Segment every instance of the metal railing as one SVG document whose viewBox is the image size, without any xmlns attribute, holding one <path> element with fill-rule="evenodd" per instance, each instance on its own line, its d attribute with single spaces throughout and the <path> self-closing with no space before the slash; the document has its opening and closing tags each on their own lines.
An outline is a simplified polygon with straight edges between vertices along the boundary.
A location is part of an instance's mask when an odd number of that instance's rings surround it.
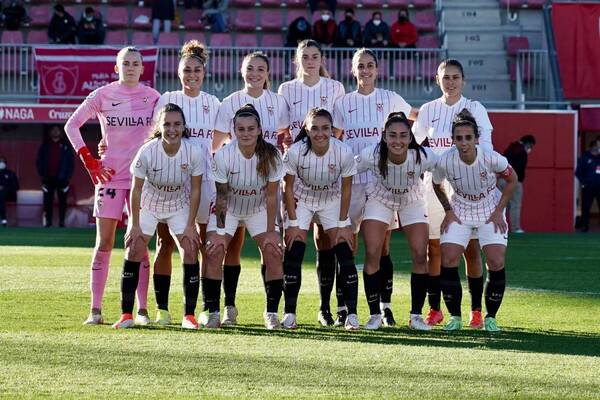
<svg viewBox="0 0 600 400">
<path fill-rule="evenodd" d="M 552 101 L 557 99 L 553 99 L 551 72 L 549 67 L 548 52 L 545 50 L 519 50 L 516 59 L 516 67 L 515 99 L 518 103 L 520 108 L 525 108 L 525 102 L 531 102 Z"/>
</svg>

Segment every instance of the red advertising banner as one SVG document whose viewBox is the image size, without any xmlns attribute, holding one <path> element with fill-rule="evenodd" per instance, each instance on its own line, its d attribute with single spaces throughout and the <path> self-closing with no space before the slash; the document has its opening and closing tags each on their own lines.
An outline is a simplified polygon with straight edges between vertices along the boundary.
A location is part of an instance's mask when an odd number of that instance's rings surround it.
<svg viewBox="0 0 600 400">
<path fill-rule="evenodd" d="M 0 123 L 65 123 L 67 120 L 76 109 L 76 105 L 40 104 L 20 104 L 6 103 L 0 105 Z"/>
<path fill-rule="evenodd" d="M 71 104 L 78 103 L 91 92 L 96 89 L 118 79 L 118 74 L 113 70 L 116 63 L 116 56 L 121 47 L 82 48 L 72 47 L 41 47 L 34 48 L 34 56 L 39 78 L 38 90 L 41 97 L 40 103 Z M 158 48 L 146 48 L 141 49 L 144 65 L 144 72 L 139 80 L 143 83 L 154 88 L 155 82 L 155 70 L 158 54 Z"/>
<path fill-rule="evenodd" d="M 600 50 L 600 4 L 586 3 L 552 3 L 552 21 L 561 77 L 565 99 L 600 99 L 600 93 Z"/>
</svg>

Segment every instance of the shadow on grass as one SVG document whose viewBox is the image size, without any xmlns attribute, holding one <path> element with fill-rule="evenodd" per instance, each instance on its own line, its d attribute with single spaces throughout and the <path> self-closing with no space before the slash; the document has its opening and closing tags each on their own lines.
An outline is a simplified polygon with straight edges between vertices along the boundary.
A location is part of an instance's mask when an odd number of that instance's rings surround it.
<svg viewBox="0 0 600 400">
<path fill-rule="evenodd" d="M 201 329 L 198 333 L 221 335 L 237 335 L 279 337 L 287 339 L 299 339 L 365 343 L 391 345 L 427 346 L 434 347 L 486 349 L 493 350 L 510 350 L 524 352 L 571 355 L 600 356 L 600 335 L 573 332 L 557 331 L 533 331 L 515 328 L 509 328 L 497 333 L 489 333 L 484 331 L 464 330 L 452 333 L 436 330 L 430 332 L 414 331 L 407 327 L 395 328 L 383 328 L 377 331 L 368 332 L 363 330 L 351 332 L 335 328 L 324 328 L 300 325 L 297 330 L 278 330 L 268 331 L 260 325 L 244 325 L 222 328 L 217 330 Z M 149 330 L 177 330 L 190 332 L 181 328 L 173 326 L 163 327 L 149 326 L 135 328 Z"/>
</svg>

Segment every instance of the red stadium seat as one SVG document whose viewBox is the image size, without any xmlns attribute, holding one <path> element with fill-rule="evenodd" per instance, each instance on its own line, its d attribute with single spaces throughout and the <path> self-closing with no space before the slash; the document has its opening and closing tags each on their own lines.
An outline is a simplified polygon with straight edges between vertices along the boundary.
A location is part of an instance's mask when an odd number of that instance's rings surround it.
<svg viewBox="0 0 600 400">
<path fill-rule="evenodd" d="M 546 0 L 527 0 L 527 6 L 530 8 L 537 8 L 535 9 L 543 8 L 543 7 L 546 2 Z"/>
<path fill-rule="evenodd" d="M 236 76 L 239 72 L 239 60 L 237 60 L 232 56 L 228 54 L 216 53 L 218 54 L 213 55 L 210 60 L 209 71 L 212 75 L 221 78 Z"/>
<path fill-rule="evenodd" d="M 153 40 L 151 32 L 143 31 L 134 31 L 133 34 L 132 40 L 132 44 L 136 46 L 148 46 L 153 44 Z"/>
<path fill-rule="evenodd" d="M 396 79 L 413 79 L 416 75 L 416 69 L 414 61 L 411 59 L 402 59 L 400 60 L 396 60 L 394 63 L 392 74 L 391 76 Z"/>
<path fill-rule="evenodd" d="M 24 42 L 23 33 L 20 31 L 4 31 L 1 36 L 1 43 L 4 44 L 23 44 Z"/>
<path fill-rule="evenodd" d="M 500 0 L 500 5 L 503 7 L 515 8 L 522 7 L 526 7 L 526 1 L 524 0 Z"/>
<path fill-rule="evenodd" d="M 337 9 L 340 10 L 341 10 L 345 8 L 356 8 L 356 4 L 357 2 L 353 0 L 338 0 L 337 3 Z"/>
<path fill-rule="evenodd" d="M 183 23 L 186 29 L 186 30 L 193 29 L 202 29 L 203 27 L 202 23 L 201 23 L 200 19 L 202 15 L 202 10 L 194 9 L 186 10 L 183 16 Z"/>
<path fill-rule="evenodd" d="M 435 13 L 432 11 L 423 11 L 415 13 L 413 20 L 413 22 L 419 31 L 437 31 L 437 19 Z"/>
<path fill-rule="evenodd" d="M 158 44 L 158 45 L 167 46 L 179 46 L 180 44 L 180 36 L 179 32 L 175 31 L 171 31 L 173 32 L 161 32 L 159 37 Z"/>
<path fill-rule="evenodd" d="M 136 29 L 148 29 L 152 27 L 151 15 L 152 13 L 150 8 L 134 8 L 132 12 L 132 26 Z M 143 18 L 143 16 L 147 17 L 147 22 L 135 22 L 139 18 Z"/>
<path fill-rule="evenodd" d="M 416 45 L 417 48 L 439 48 L 439 39 L 437 35 L 423 35 L 418 38 Z"/>
<path fill-rule="evenodd" d="M 21 71 L 21 59 L 20 54 L 16 54 L 12 52 L 10 53 L 5 53 L 0 51 L 0 71 L 7 72 L 11 72 L 13 73 Z"/>
<path fill-rule="evenodd" d="M 305 9 L 307 4 L 305 0 L 286 0 L 285 4 L 286 4 L 288 8 L 300 8 Z"/>
<path fill-rule="evenodd" d="M 261 46 L 266 47 L 283 47 L 284 45 L 284 39 L 282 35 L 283 34 L 278 34 L 274 33 L 276 34 L 264 34 L 262 37 Z"/>
<path fill-rule="evenodd" d="M 255 5 L 258 1 L 256 0 L 234 0 L 233 4 L 237 7 L 246 8 L 250 7 L 254 7 Z"/>
<path fill-rule="evenodd" d="M 296 19 L 300 17 L 304 17 L 308 20 L 309 19 L 308 12 L 307 10 L 287 10 L 286 19 L 286 28 Z"/>
<path fill-rule="evenodd" d="M 27 39 L 27 43 L 34 44 L 47 44 L 49 41 L 49 39 L 47 31 L 43 30 L 31 30 L 28 34 Z"/>
<path fill-rule="evenodd" d="M 527 82 L 531 81 L 532 77 L 532 70 L 531 66 L 529 62 L 525 60 L 521 65 L 522 65 L 521 72 L 522 76 L 522 80 L 523 82 Z M 510 77 L 512 81 L 516 81 L 517 78 L 516 73 L 517 62 L 515 61 L 514 61 L 510 63 Z"/>
<path fill-rule="evenodd" d="M 282 11 L 278 9 L 261 9 L 260 24 L 263 30 L 274 31 L 281 31 L 283 27 L 282 23 L 284 20 Z"/>
<path fill-rule="evenodd" d="M 529 49 L 529 41 L 527 37 L 521 36 L 513 36 L 508 38 L 507 43 L 507 54 L 511 56 L 516 56 L 519 50 L 525 50 Z"/>
<path fill-rule="evenodd" d="M 257 19 L 256 10 L 252 9 L 246 10 L 238 9 L 235 13 L 235 17 L 234 28 L 237 30 L 248 31 L 252 31 L 256 30 L 259 25 Z"/>
<path fill-rule="evenodd" d="M 127 8 L 123 7 L 108 7 L 107 12 L 106 22 L 109 27 L 114 28 L 123 28 L 127 27 L 129 23 L 128 12 Z"/>
<path fill-rule="evenodd" d="M 124 45 L 129 44 L 128 36 L 127 31 L 119 30 L 115 31 L 108 31 L 106 35 L 105 42 L 105 44 L 112 45 Z"/>
<path fill-rule="evenodd" d="M 33 6 L 29 8 L 28 14 L 31 19 L 30 24 L 31 26 L 38 27 L 43 26 L 47 26 L 51 18 L 52 13 L 51 8 L 47 5 L 42 5 L 38 6 Z"/>
<path fill-rule="evenodd" d="M 364 8 L 382 8 L 384 4 L 384 1 L 382 0 L 362 0 L 361 2 Z"/>
<path fill-rule="evenodd" d="M 196 40 L 202 43 L 207 44 L 208 42 L 207 40 L 204 32 L 186 32 L 184 36 L 184 43 L 192 40 Z"/>
<path fill-rule="evenodd" d="M 428 79 L 433 79 L 437 73 L 437 69 L 439 62 L 436 57 L 431 57 L 433 58 L 428 58 L 421 60 L 420 67 L 420 74 L 423 78 Z"/>
<path fill-rule="evenodd" d="M 434 0 L 411 0 L 411 2 L 415 7 L 416 8 L 433 8 L 434 6 Z"/>
<path fill-rule="evenodd" d="M 409 0 L 388 0 L 388 2 L 387 3 L 390 8 L 404 8 L 408 7 L 409 3 Z"/>
<path fill-rule="evenodd" d="M 240 47 L 258 47 L 258 43 L 256 34 L 251 33 L 249 34 L 237 34 L 236 38 L 235 39 L 235 46 Z"/>
<path fill-rule="evenodd" d="M 179 57 L 175 55 L 160 55 L 158 61 L 157 68 L 159 73 L 167 75 L 173 75 L 177 73 L 179 62 Z"/>
<path fill-rule="evenodd" d="M 280 56 L 273 56 L 275 57 L 270 57 L 269 61 L 270 65 L 270 72 L 271 80 L 283 80 L 286 73 L 285 68 L 285 58 Z"/>
<path fill-rule="evenodd" d="M 284 4 L 285 4 L 285 0 L 281 1 L 277 0 L 260 0 L 260 3 L 262 7 L 281 7 L 283 3 Z"/>
<path fill-rule="evenodd" d="M 211 35 L 210 40 L 210 46 L 213 47 L 231 47 L 232 45 L 232 38 L 230 34 L 226 33 L 216 33 Z"/>
<path fill-rule="evenodd" d="M 326 59 L 325 57 L 325 67 L 329 73 L 330 77 L 336 79 L 340 77 L 338 70 L 337 60 L 332 58 L 327 57 Z M 342 76 L 344 76 L 342 71 Z M 294 70 L 295 72 L 295 67 Z"/>
</svg>

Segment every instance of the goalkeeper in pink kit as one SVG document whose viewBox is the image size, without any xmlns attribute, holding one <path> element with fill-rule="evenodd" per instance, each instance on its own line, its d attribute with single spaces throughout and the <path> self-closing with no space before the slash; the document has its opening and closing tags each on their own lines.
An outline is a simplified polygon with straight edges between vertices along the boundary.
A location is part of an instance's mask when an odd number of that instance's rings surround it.
<svg viewBox="0 0 600 400">
<path fill-rule="evenodd" d="M 104 290 L 108 275 L 110 256 L 114 245 L 116 226 L 121 217 L 125 205 L 129 206 L 128 200 L 132 179 L 129 167 L 136 153 L 148 137 L 152 123 L 153 111 L 160 94 L 155 90 L 138 82 L 143 71 L 141 52 L 134 47 L 124 47 L 117 55 L 115 70 L 119 75 L 119 80 L 91 92 L 66 123 L 65 130 L 73 146 L 83 163 L 95 186 L 94 214 L 97 229 L 95 246 L 91 266 L 91 312 L 84 324 L 96 325 L 104 323 L 101 311 Z M 96 115 L 101 125 L 102 139 L 106 147 L 101 160 L 94 158 L 84 142 L 79 129 L 88 120 Z M 138 312 L 136 323 L 144 326 L 150 322 L 147 311 L 147 296 L 149 273 L 147 253 L 141 265 L 138 288 Z"/>
</svg>

